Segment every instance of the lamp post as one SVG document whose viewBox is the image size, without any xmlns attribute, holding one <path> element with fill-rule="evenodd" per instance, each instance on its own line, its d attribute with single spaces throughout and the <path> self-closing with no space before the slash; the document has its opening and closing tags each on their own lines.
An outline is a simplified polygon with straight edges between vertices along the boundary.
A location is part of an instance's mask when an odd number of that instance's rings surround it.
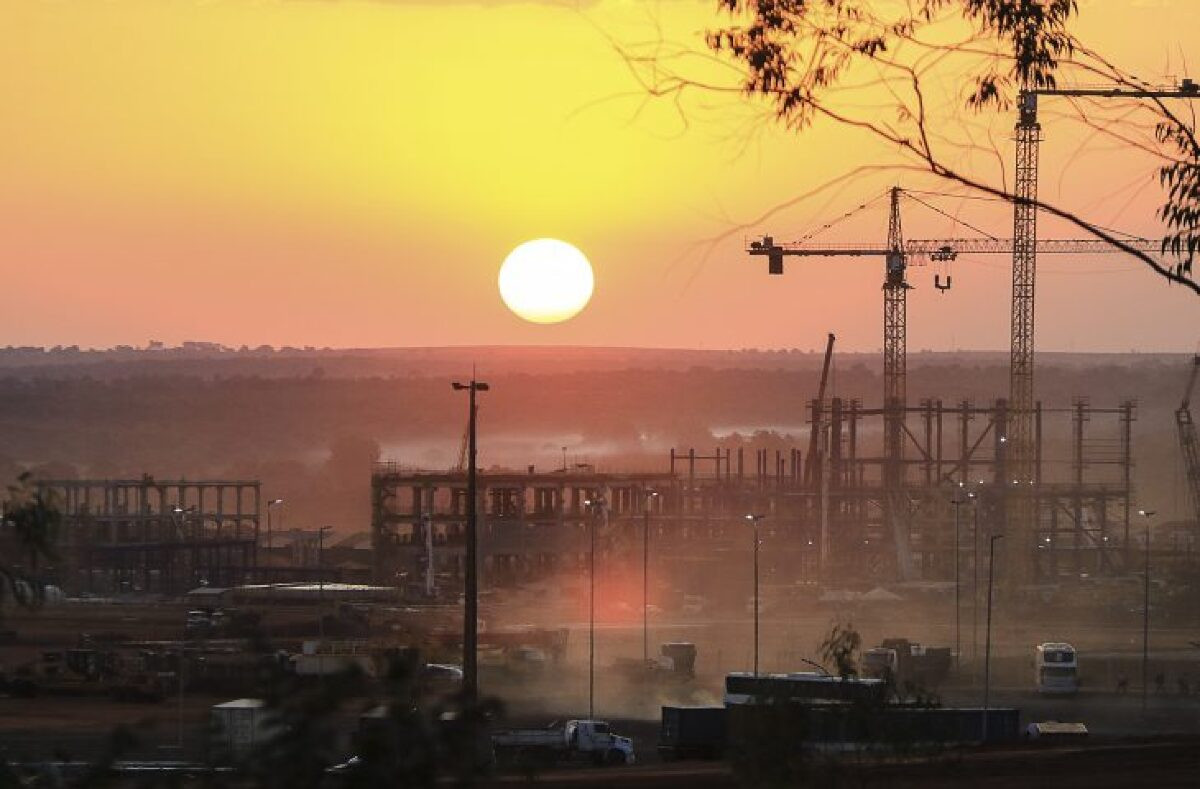
<svg viewBox="0 0 1200 789">
<path fill-rule="evenodd" d="M 1142 711 L 1145 715 L 1147 707 L 1147 696 L 1149 676 L 1148 669 L 1149 615 L 1150 565 L 1150 520 L 1156 511 L 1152 510 L 1140 509 L 1138 514 L 1146 519 L 1143 597 L 1143 643 L 1142 666 Z"/>
<path fill-rule="evenodd" d="M 284 500 L 281 498 L 276 498 L 267 502 L 266 509 L 267 507 L 267 549 L 268 557 L 273 546 L 272 537 L 273 533 L 272 524 L 272 508 L 283 504 Z M 283 524 L 283 514 L 281 508 L 281 528 Z"/>
<path fill-rule="evenodd" d="M 467 523 L 466 528 L 463 645 L 464 694 L 467 705 L 471 707 L 477 699 L 478 687 L 477 655 L 478 623 L 477 531 L 477 490 L 476 393 L 489 390 L 489 384 L 475 380 L 474 375 L 468 383 L 452 382 L 452 386 L 455 391 L 467 390 L 469 394 L 467 501 Z"/>
<path fill-rule="evenodd" d="M 754 630 L 754 663 L 753 670 L 756 677 L 759 673 L 759 635 L 760 631 L 759 622 L 759 547 L 760 543 L 759 534 L 759 522 L 767 516 L 760 514 L 746 514 L 745 519 L 753 524 L 754 547 L 753 553 L 754 597 L 754 610 L 753 614 Z"/>
<path fill-rule="evenodd" d="M 192 505 L 185 508 L 178 504 L 172 507 L 173 515 L 172 520 L 179 535 L 180 540 L 187 540 L 187 517 L 190 514 L 195 515 L 198 511 L 196 506 Z M 170 571 L 173 577 L 176 561 L 174 557 L 170 561 L 171 566 Z M 194 578 L 187 581 L 189 585 L 194 582 Z M 190 568 L 193 573 L 193 577 L 195 572 L 194 568 Z"/>
<path fill-rule="evenodd" d="M 989 558 L 987 600 L 987 618 L 984 675 L 983 715 L 982 728 L 983 740 L 986 744 L 987 737 L 990 695 L 990 657 L 993 591 L 994 575 L 994 548 L 996 541 L 1004 537 L 1000 534 L 994 534 L 989 537 Z"/>
<path fill-rule="evenodd" d="M 979 510 L 981 498 L 973 493 L 969 496 L 974 500 L 973 513 L 972 545 L 973 557 L 972 606 L 972 661 L 973 665 L 972 674 L 978 678 L 978 620 L 979 598 L 979 567 L 980 563 L 979 548 Z"/>
<path fill-rule="evenodd" d="M 602 517 L 604 510 L 605 502 L 603 498 L 585 500 L 584 505 L 589 511 L 589 610 L 589 693 L 588 716 L 589 720 L 594 719 L 595 659 L 595 523 L 597 511 Z"/>
<path fill-rule="evenodd" d="M 643 506 L 643 642 L 643 663 L 648 663 L 648 542 L 650 510 L 653 500 L 659 496 L 658 491 L 648 490 L 645 495 Z"/>
<path fill-rule="evenodd" d="M 185 651 L 181 644 L 178 656 L 176 669 L 178 698 L 177 699 L 177 748 L 182 752 L 184 741 L 184 707 L 185 685 L 184 675 Z M 180 539 L 186 539 L 186 514 L 196 511 L 196 506 L 190 506 L 185 508 L 176 503 L 172 509 L 174 515 L 179 517 L 179 523 L 175 526 L 180 533 Z"/>
<path fill-rule="evenodd" d="M 955 609 L 955 663 L 956 671 L 960 664 L 961 644 L 961 615 L 960 594 L 961 590 L 960 575 L 960 507 L 963 502 L 958 493 L 951 501 L 954 506 L 955 519 L 954 536 L 954 549 Z M 960 490 L 964 483 L 959 482 Z"/>
<path fill-rule="evenodd" d="M 323 547 L 325 534 L 334 528 L 326 524 L 318 529 L 318 554 L 317 559 L 318 583 L 318 668 L 322 683 L 326 680 L 323 668 L 323 655 L 325 635 L 324 630 L 324 605 L 323 600 L 324 578 Z"/>
</svg>

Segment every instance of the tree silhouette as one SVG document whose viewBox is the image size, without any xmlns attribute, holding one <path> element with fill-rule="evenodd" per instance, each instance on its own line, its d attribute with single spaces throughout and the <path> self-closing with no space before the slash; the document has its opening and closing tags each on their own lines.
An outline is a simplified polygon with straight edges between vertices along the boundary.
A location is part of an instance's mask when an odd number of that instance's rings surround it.
<svg viewBox="0 0 1200 789">
<path fill-rule="evenodd" d="M 55 558 L 54 547 L 63 518 L 52 496 L 37 487 L 30 473 L 25 472 L 18 477 L 15 483 L 8 486 L 6 499 L 3 503 L 3 538 L 7 548 L 0 558 L 0 618 L 7 599 L 25 607 L 35 607 L 44 599 L 45 585 L 40 575 L 42 561 Z"/>
<path fill-rule="evenodd" d="M 901 152 L 903 162 L 893 167 L 861 166 L 834 181 L 838 184 L 869 170 L 892 169 L 922 172 L 1007 202 L 1015 200 L 1003 157 L 982 120 L 985 113 L 1011 110 L 1019 88 L 1045 88 L 1085 82 L 1132 89 L 1151 88 L 1071 33 L 1079 12 L 1076 0 L 913 0 L 893 3 L 874 0 L 717 0 L 718 11 L 728 14 L 732 23 L 706 33 L 707 51 L 661 39 L 629 46 L 613 42 L 648 95 L 672 100 L 684 115 L 684 95 L 691 92 L 738 94 L 765 100 L 775 121 L 800 134 L 820 118 L 864 132 Z M 1064 97 L 1071 117 L 1087 126 L 1090 133 L 1154 158 L 1164 199 L 1157 213 L 1168 229 L 1161 246 L 1166 263 L 1130 247 L 1121 234 L 1062 206 L 1039 199 L 1037 207 L 1132 255 L 1161 276 L 1200 295 L 1200 284 L 1192 277 L 1192 264 L 1200 247 L 1200 157 L 1194 108 L 1179 113 L 1161 99 L 1140 101 Z M 713 78 L 713 59 L 730 68 L 731 79 Z M 826 189 L 831 183 L 794 198 L 756 220 Z M 999 171 L 993 178 L 984 174 L 986 165 Z"/>
</svg>

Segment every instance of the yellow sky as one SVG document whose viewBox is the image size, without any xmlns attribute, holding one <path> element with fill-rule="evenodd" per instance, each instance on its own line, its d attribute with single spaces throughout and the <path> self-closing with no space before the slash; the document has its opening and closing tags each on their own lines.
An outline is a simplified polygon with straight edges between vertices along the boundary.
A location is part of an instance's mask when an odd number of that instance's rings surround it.
<svg viewBox="0 0 1200 789">
<path fill-rule="evenodd" d="M 895 155 L 875 143 L 825 126 L 799 139 L 756 122 L 756 110 L 724 100 L 692 104 L 687 129 L 668 103 L 641 104 L 637 85 L 604 36 L 643 41 L 659 23 L 674 40 L 692 40 L 717 21 L 713 2 L 600 0 L 574 8 L 555 3 L 112 0 L 105 2 L 7 2 L 0 11 L 0 259 L 9 293 L 1 343 L 102 345 L 203 338 L 232 344 L 419 345 L 478 343 L 582 343 L 602 345 L 815 346 L 833 329 L 850 349 L 879 347 L 879 266 L 871 262 L 807 264 L 785 279 L 771 279 L 739 251 L 744 237 L 737 232 L 701 261 L 695 244 L 858 165 L 895 162 Z M 1085 278 L 1048 264 L 1039 295 L 1039 347 L 1080 349 L 1190 349 L 1193 341 L 1180 327 L 1197 325 L 1196 298 L 1161 285 L 1132 264 L 1105 259 L 1102 274 Z M 596 268 L 596 297 L 581 316 L 561 326 L 528 326 L 506 312 L 495 289 L 496 270 L 513 245 L 542 236 L 564 238 L 586 251 Z M 997 260 L 955 270 L 956 292 L 943 298 L 915 276 L 910 348 L 1007 347 L 1007 263 Z M 1080 137 L 1055 140 L 1048 130 L 1042 191 L 1133 231 L 1153 233 L 1154 188 L 1135 193 L 1130 179 L 1148 180 L 1145 163 L 1097 149 L 1063 174 L 1060 161 Z M 1082 31 L 1144 75 L 1163 75 L 1200 20 L 1197 3 L 1108 0 L 1082 3 Z M 858 179 L 829 200 L 809 201 L 774 218 L 765 228 L 787 238 L 881 192 L 895 174 Z M 853 231 L 878 237 L 882 229 L 866 223 Z M 1008 215 L 998 209 L 992 226 L 1003 229 Z"/>
</svg>

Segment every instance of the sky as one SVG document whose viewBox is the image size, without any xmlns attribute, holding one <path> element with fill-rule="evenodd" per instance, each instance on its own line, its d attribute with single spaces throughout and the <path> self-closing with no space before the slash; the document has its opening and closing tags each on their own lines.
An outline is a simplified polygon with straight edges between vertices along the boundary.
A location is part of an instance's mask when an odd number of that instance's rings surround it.
<svg viewBox="0 0 1200 789">
<path fill-rule="evenodd" d="M 902 160 L 879 141 L 824 123 L 798 134 L 773 125 L 762 107 L 731 95 L 690 96 L 682 106 L 647 97 L 613 43 L 632 49 L 662 36 L 672 45 L 702 49 L 702 34 L 723 22 L 712 0 L 553 2 L 376 2 L 301 0 L 111 0 L 103 3 L 10 2 L 0 7 L 0 265 L 6 295 L 0 344 L 109 346 L 154 340 L 339 347 L 510 344 L 725 348 L 820 348 L 831 330 L 846 351 L 880 348 L 882 262 L 871 260 L 809 260 L 776 279 L 743 249 L 755 232 L 793 239 L 884 193 L 890 183 L 938 192 L 947 188 L 916 173 L 886 169 Z M 1200 334 L 1200 299 L 1153 276 L 1138 263 L 1109 255 L 1040 262 L 1037 346 L 1047 350 L 1192 351 Z M 1159 234 L 1152 160 L 1110 144 L 1043 104 L 1042 196 L 1105 224 L 1144 236 Z M 1008 346 L 1010 273 L 1003 256 L 911 270 L 909 350 L 1002 349 Z M 1162 83 L 1185 74 L 1190 32 L 1200 27 L 1200 4 L 1188 0 L 1080 0 L 1079 34 L 1140 77 Z M 595 267 L 595 296 L 581 315 L 560 325 L 527 324 L 507 310 L 496 289 L 499 265 L 514 246 L 543 236 L 578 245 Z M 1011 233 L 1011 208 L 928 197 L 928 201 L 999 236 Z M 820 236 L 832 240 L 883 240 L 887 216 L 877 204 Z M 909 238 L 963 231 L 944 216 L 914 205 L 904 223 Z M 975 118 L 1011 160 L 1011 117 Z M 693 59 L 681 65 L 702 76 L 728 77 L 728 68 Z M 992 178 L 1000 165 L 974 155 L 969 164 Z M 933 273 L 955 277 L 951 292 L 932 288 Z M 1077 237 L 1079 232 L 1045 223 L 1043 236 Z M 795 197 L 814 195 L 761 218 Z"/>
</svg>

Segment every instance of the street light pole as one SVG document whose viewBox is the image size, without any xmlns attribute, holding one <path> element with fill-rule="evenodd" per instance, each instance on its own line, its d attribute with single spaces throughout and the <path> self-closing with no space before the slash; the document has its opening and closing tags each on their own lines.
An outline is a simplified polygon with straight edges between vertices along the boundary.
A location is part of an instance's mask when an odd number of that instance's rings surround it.
<svg viewBox="0 0 1200 789">
<path fill-rule="evenodd" d="M 954 506 L 955 517 L 954 540 L 954 549 L 955 609 L 955 668 L 958 669 L 960 665 L 961 645 L 961 615 L 960 594 L 961 590 L 960 573 L 960 507 L 963 502 L 957 496 L 950 501 Z M 961 481 L 958 486 L 963 487 Z"/>
<path fill-rule="evenodd" d="M 469 383 L 452 382 L 452 386 L 455 391 L 467 390 L 469 394 L 467 505 L 467 523 L 466 527 L 463 644 L 464 694 L 467 706 L 471 706 L 477 701 L 478 685 L 477 654 L 478 628 L 477 527 L 477 489 L 476 392 L 488 391 L 489 384 L 475 380 L 474 375 Z"/>
<path fill-rule="evenodd" d="M 595 531 L 596 510 L 603 514 L 605 503 L 602 497 L 595 500 L 585 500 L 584 504 L 589 510 L 589 608 L 589 720 L 594 720 L 595 658 Z"/>
<path fill-rule="evenodd" d="M 272 512 L 272 508 L 283 504 L 283 498 L 277 498 L 267 502 L 267 546 L 268 555 L 273 546 Z M 281 513 L 281 528 L 283 523 L 282 520 L 282 510 Z"/>
<path fill-rule="evenodd" d="M 753 561 L 754 587 L 754 612 L 753 616 L 754 628 L 754 663 L 753 670 L 756 677 L 759 673 L 759 644 L 760 628 L 759 611 L 760 607 L 759 588 L 759 523 L 766 515 L 747 514 L 745 518 L 752 523 L 754 540 Z"/>
<path fill-rule="evenodd" d="M 323 668 L 323 662 L 325 635 L 324 628 L 324 603 L 323 598 L 324 578 L 323 546 L 325 533 L 332 530 L 332 526 L 327 525 L 319 527 L 318 534 L 318 555 L 317 559 L 318 571 L 318 642 L 318 668 L 322 683 L 326 680 Z"/>
<path fill-rule="evenodd" d="M 653 499 L 659 495 L 656 491 L 650 490 L 646 492 L 643 507 L 643 644 L 643 663 L 648 663 L 648 542 L 650 510 Z"/>
<path fill-rule="evenodd" d="M 994 534 L 989 537 L 989 558 L 987 600 L 987 619 L 984 674 L 983 720 L 982 725 L 983 742 L 987 741 L 990 696 L 990 659 L 992 612 L 994 573 L 994 548 L 996 541 L 1004 537 L 1000 534 Z"/>
<path fill-rule="evenodd" d="M 976 496 L 973 511 L 973 528 L 972 532 L 973 568 L 972 603 L 972 675 L 978 680 L 978 645 L 979 573 L 980 558 L 979 551 L 979 513 L 980 499 Z"/>
<path fill-rule="evenodd" d="M 1145 518 L 1147 522 L 1145 533 L 1144 581 L 1143 590 L 1143 643 L 1142 666 L 1142 711 L 1144 716 L 1147 709 L 1147 697 L 1149 677 L 1148 666 L 1149 620 L 1150 561 L 1150 545 L 1151 535 L 1149 521 L 1156 511 L 1141 509 L 1138 513 Z"/>
</svg>

